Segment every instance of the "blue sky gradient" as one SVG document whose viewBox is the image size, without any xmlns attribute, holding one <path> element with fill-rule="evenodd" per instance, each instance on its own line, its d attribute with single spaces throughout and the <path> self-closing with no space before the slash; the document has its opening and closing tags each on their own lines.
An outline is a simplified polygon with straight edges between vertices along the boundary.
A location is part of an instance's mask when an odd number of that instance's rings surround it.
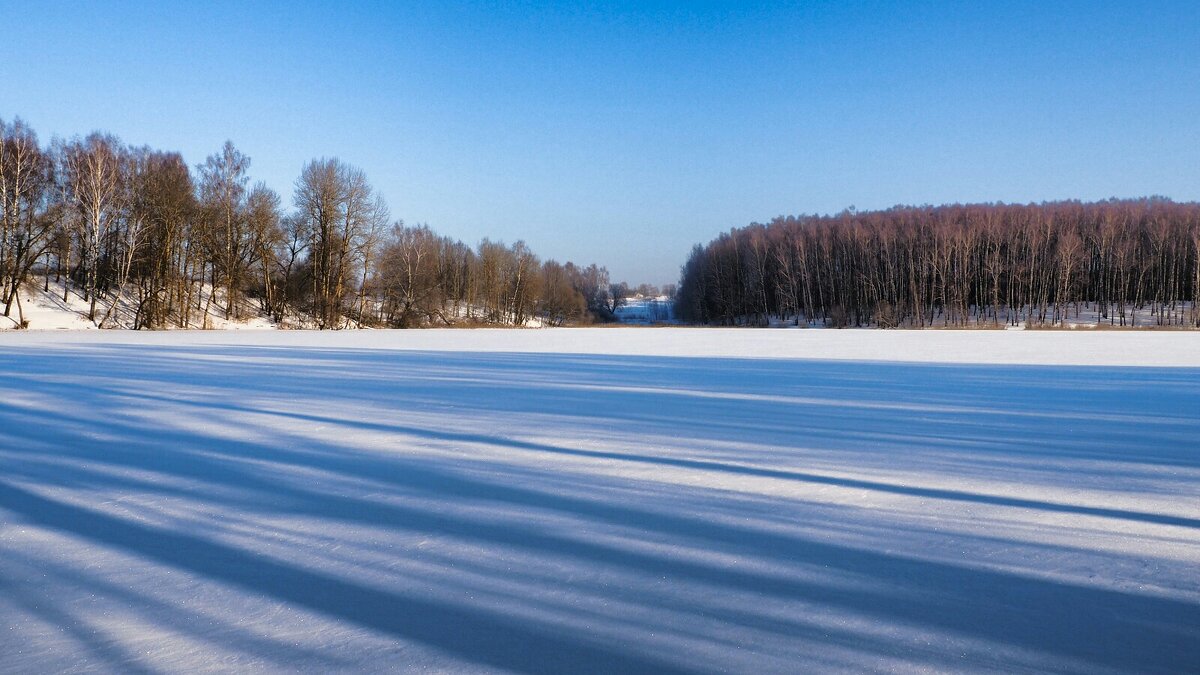
<svg viewBox="0 0 1200 675">
<path fill-rule="evenodd" d="M 336 156 L 365 170 L 396 216 L 467 241 L 523 239 L 543 257 L 606 264 L 615 278 L 660 283 L 674 281 L 688 249 L 724 230 L 781 215 L 945 202 L 1095 199 L 1161 194 L 1181 201 L 1200 198 L 1200 2 L 1104 2 L 556 3 L 520 2 L 416 3 L 64 3 L 0 1 L 0 118 L 23 117 L 46 139 L 104 129 L 131 143 L 181 151 L 193 166 L 229 139 L 252 158 L 251 173 L 290 199 L 299 168 L 313 157 Z"/>
</svg>

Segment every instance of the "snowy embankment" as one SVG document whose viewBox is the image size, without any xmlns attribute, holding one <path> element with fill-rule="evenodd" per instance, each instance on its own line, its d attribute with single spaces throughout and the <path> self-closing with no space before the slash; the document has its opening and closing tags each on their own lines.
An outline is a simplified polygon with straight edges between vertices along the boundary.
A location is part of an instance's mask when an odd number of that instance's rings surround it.
<svg viewBox="0 0 1200 675">
<path fill-rule="evenodd" d="M 127 294 L 116 301 L 107 296 L 97 302 L 95 320 L 89 320 L 90 304 L 76 287 L 66 288 L 63 283 L 46 281 L 44 288 L 40 283 L 22 287 L 20 307 L 15 303 L 10 309 L 8 317 L 0 316 L 0 331 L 21 329 L 21 319 L 25 320 L 27 328 L 33 330 L 89 330 L 103 327 L 107 329 L 131 328 L 135 325 L 136 299 Z M 269 318 L 254 302 L 245 301 L 240 304 L 242 319 L 224 319 L 224 304 L 209 302 L 193 309 L 189 318 L 193 327 L 226 330 L 254 329 L 259 330 L 276 328 Z M 206 284 L 200 290 L 205 297 L 212 288 Z M 176 328 L 173 323 L 166 328 Z"/>
<path fill-rule="evenodd" d="M 631 672 L 852 670 L 1186 672 L 1200 662 L 1200 344 L 1192 333 L 1061 333 L 599 329 L 225 333 L 23 332 L 0 335 L 0 671 L 486 670 Z"/>
</svg>

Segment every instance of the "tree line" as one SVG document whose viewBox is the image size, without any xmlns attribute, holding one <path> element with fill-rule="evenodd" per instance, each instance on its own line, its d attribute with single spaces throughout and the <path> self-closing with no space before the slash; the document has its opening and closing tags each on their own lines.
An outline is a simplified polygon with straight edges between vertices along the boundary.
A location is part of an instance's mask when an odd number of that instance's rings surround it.
<svg viewBox="0 0 1200 675">
<path fill-rule="evenodd" d="M 335 158 L 314 159 L 304 166 L 294 186 L 290 210 L 276 191 L 249 178 L 250 159 L 229 143 L 193 169 L 178 153 L 126 145 L 106 132 L 40 144 L 35 132 L 20 119 L 7 123 L 0 119 L 0 301 L 4 315 L 25 324 L 20 294 L 38 283 L 49 293 L 51 281 L 60 285 L 64 303 L 72 292 L 87 302 L 88 318 L 103 327 L 119 324 L 134 328 L 207 327 L 210 315 L 237 320 L 251 313 L 270 316 L 276 323 L 326 328 L 360 325 L 406 327 L 472 322 L 519 326 L 536 319 L 552 325 L 610 320 L 630 289 L 623 283 L 612 283 L 605 267 L 541 260 L 523 241 L 510 245 L 485 239 L 476 247 L 391 218 L 388 208 L 362 171 Z"/>
<path fill-rule="evenodd" d="M 834 326 L 917 327 L 983 325 L 1060 325 L 1086 319 L 1113 325 L 1200 326 L 1200 203 L 1178 203 L 1159 197 L 1086 203 L 1066 201 L 1024 205 L 987 204 L 908 207 L 866 212 L 847 211 L 833 216 L 790 216 L 731 230 L 705 245 L 695 246 L 682 269 L 676 312 L 686 320 L 708 324 L 819 323 Z"/>
</svg>

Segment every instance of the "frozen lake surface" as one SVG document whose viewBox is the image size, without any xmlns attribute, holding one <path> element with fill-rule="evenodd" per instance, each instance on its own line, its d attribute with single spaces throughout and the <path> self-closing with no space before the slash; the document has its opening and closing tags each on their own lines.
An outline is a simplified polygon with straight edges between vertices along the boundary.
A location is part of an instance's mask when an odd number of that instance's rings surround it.
<svg viewBox="0 0 1200 675">
<path fill-rule="evenodd" d="M 701 672 L 916 671 L 1194 672 L 1200 663 L 1200 343 L 1196 333 L 635 329 L 338 332 L 19 332 L 0 334 L 0 672 L 335 671 Z"/>
</svg>

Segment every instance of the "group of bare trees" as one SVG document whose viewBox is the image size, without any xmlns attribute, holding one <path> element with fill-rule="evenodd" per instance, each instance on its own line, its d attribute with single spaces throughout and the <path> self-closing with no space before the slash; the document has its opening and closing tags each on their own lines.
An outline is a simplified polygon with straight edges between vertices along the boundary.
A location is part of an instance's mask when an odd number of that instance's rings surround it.
<svg viewBox="0 0 1200 675">
<path fill-rule="evenodd" d="M 9 125 L 0 119 L 0 295 L 6 316 L 10 313 L 14 302 L 20 307 L 19 286 L 28 276 L 44 249 L 51 242 L 56 223 L 62 210 L 59 196 L 55 194 L 57 186 L 55 161 L 39 146 L 35 133 L 19 120 Z"/>
<path fill-rule="evenodd" d="M 304 166 L 296 184 L 290 213 L 276 191 L 249 180 L 250 159 L 229 143 L 192 170 L 179 154 L 129 146 L 103 133 L 43 145 L 24 121 L 0 122 L 0 299 L 6 315 L 24 324 L 21 293 L 37 285 L 61 284 L 64 304 L 72 292 L 86 303 L 88 318 L 98 324 L 146 328 L 210 326 L 210 318 L 241 319 L 248 313 L 265 314 L 278 323 L 328 328 L 367 324 L 405 327 L 470 322 L 523 325 L 534 318 L 553 325 L 611 319 L 625 286 L 610 283 L 605 268 L 541 261 L 522 241 L 512 245 L 486 240 L 475 247 L 390 219 L 388 209 L 363 172 L 336 159 L 316 159 Z"/>
<path fill-rule="evenodd" d="M 474 249 L 452 238 L 437 235 L 426 226 L 408 226 L 395 224 L 381 249 L 376 273 L 364 281 L 364 293 L 375 301 L 368 304 L 371 315 L 363 317 L 365 323 L 403 327 L 447 324 L 459 322 L 522 325 L 534 318 L 550 326 L 613 320 L 613 290 L 624 286 L 610 283 L 606 269 L 595 264 L 585 267 L 549 260 L 542 263 L 523 241 L 510 245 L 485 239 Z"/>
<path fill-rule="evenodd" d="M 872 212 L 847 211 L 835 216 L 780 217 L 765 225 L 755 224 L 723 234 L 706 246 L 695 246 L 682 270 L 677 309 L 683 319 L 701 323 L 761 325 L 773 320 L 861 326 L 1061 325 L 1090 315 L 1103 324 L 1200 326 L 1200 204 L 1153 198 L 1083 203 L 1072 201 L 1025 205 L 986 204 L 896 208 Z"/>
</svg>

